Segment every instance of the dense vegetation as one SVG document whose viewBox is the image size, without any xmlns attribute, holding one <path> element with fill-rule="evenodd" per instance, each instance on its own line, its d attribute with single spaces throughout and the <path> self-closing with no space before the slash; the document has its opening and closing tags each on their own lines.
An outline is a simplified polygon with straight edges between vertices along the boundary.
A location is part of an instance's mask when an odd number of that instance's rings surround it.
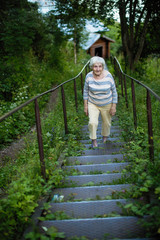
<svg viewBox="0 0 160 240">
<path fill-rule="evenodd" d="M 159 186 L 160 170 L 160 137 L 159 132 L 160 120 L 159 116 L 160 106 L 159 101 L 154 98 L 156 97 L 151 97 L 152 104 L 153 130 L 154 152 L 154 160 L 151 160 L 149 155 L 148 130 L 146 104 L 146 90 L 141 86 L 135 83 L 137 117 L 137 128 L 135 129 L 134 125 L 132 103 L 132 99 L 131 82 L 129 78 L 127 78 L 128 108 L 126 106 L 125 97 L 121 97 L 121 85 L 119 84 L 119 80 L 116 76 L 117 87 L 119 94 L 118 112 L 117 113 L 120 121 L 120 125 L 123 129 L 122 136 L 123 140 L 126 142 L 124 152 L 125 158 L 132 164 L 122 172 L 125 174 L 129 172 L 130 176 L 128 181 L 134 183 L 130 190 L 125 192 L 121 197 L 134 199 L 134 203 L 128 203 L 125 207 L 121 206 L 125 215 L 139 216 L 140 222 L 145 228 L 146 237 L 155 237 L 155 239 L 159 239 L 160 229 L 160 190 Z M 158 59 L 150 57 L 147 61 L 138 68 L 135 74 L 144 83 L 153 88 L 154 84 L 158 84 L 160 75 L 158 70 L 155 66 Z M 143 221 L 141 217 L 145 215 L 151 216 L 148 222 Z M 109 64 L 110 71 L 114 74 L 113 66 Z M 159 95 L 159 88 L 154 87 L 154 89 Z M 145 72 L 140 76 L 141 69 L 145 69 Z M 145 81 L 146 76 L 148 76 L 149 80 Z M 151 80 L 153 75 L 154 82 Z M 159 74 L 155 76 L 154 72 Z"/>
<path fill-rule="evenodd" d="M 1 18 L 0 33 L 1 31 L 0 52 L 0 61 L 1 65 L 0 72 L 0 99 L 1 103 L 0 108 L 0 116 L 18 106 L 22 103 L 62 82 L 72 75 L 67 75 L 66 71 L 70 68 L 69 64 L 73 63 L 73 45 L 71 42 L 67 42 L 67 39 L 58 27 L 58 23 L 53 14 L 43 15 L 39 13 L 36 5 L 25 1 L 14 1 L 8 0 L 3 2 L 0 14 Z M 31 103 L 29 106 L 23 109 L 9 118 L 0 125 L 0 133 L 1 137 L 0 141 L 2 149 L 3 144 L 9 143 L 18 137 L 23 133 L 27 132 L 34 123 L 34 108 Z M 49 96 L 47 95 L 40 100 L 40 110 L 44 108 Z M 63 73 L 65 73 L 65 79 L 62 77 Z M 78 66 L 77 69 L 78 74 Z"/>
<path fill-rule="evenodd" d="M 0 163 L 4 166 L 0 170 L 0 177 L 1 197 L 0 218 L 1 224 L 0 229 L 1 235 L 1 239 L 20 239 L 25 227 L 30 221 L 30 216 L 33 212 L 36 206 L 38 206 L 37 201 L 45 195 L 50 193 L 52 188 L 60 184 L 64 174 L 60 167 L 60 160 L 58 161 L 60 156 L 64 151 L 64 156 L 67 156 L 78 150 L 80 155 L 81 146 L 76 141 L 80 133 L 80 127 L 83 122 L 84 115 L 83 110 L 81 87 L 80 86 L 80 78 L 77 79 L 78 99 L 79 110 L 76 113 L 74 98 L 73 83 L 67 84 L 65 87 L 65 91 L 67 107 L 67 114 L 69 134 L 66 136 L 64 132 L 64 126 L 63 113 L 61 101 L 61 96 L 58 92 L 57 103 L 54 107 L 54 110 L 50 113 L 45 113 L 42 119 L 43 140 L 45 155 L 45 163 L 46 167 L 47 183 L 46 183 L 41 175 L 38 148 L 37 143 L 36 132 L 34 131 L 30 136 L 25 138 L 25 147 L 19 154 L 15 160 L 6 158 Z M 77 71 L 82 65 L 76 66 L 70 61 L 69 67 L 63 66 L 65 70 L 63 75 L 61 70 L 57 76 L 63 83 L 68 78 L 77 75 Z M 84 54 L 82 59 L 85 59 Z M 25 119 L 26 123 L 27 119 Z"/>
<path fill-rule="evenodd" d="M 35 125 L 34 107 L 32 103 L 0 124 L 0 137 L 1 149 L 8 144 L 16 139 L 29 132 L 30 137 L 26 136 L 25 141 L 25 147 L 14 160 L 7 158 L 0 162 L 1 166 L 0 171 L 0 194 L 1 198 L 0 203 L 0 239 L 5 240 L 16 239 L 20 239 L 22 233 L 30 221 L 30 217 L 38 204 L 37 201 L 42 198 L 46 193 L 49 194 L 53 186 L 58 186 L 64 175 L 57 160 L 62 152 L 66 156 L 71 155 L 81 151 L 81 147 L 76 140 L 80 134 L 79 130 L 84 121 L 82 98 L 79 80 L 77 84 L 79 88 L 78 95 L 79 109 L 76 113 L 74 102 L 73 85 L 66 85 L 65 89 L 65 93 L 67 97 L 67 110 L 69 133 L 66 137 L 64 133 L 64 127 L 61 100 L 61 96 L 58 92 L 57 100 L 52 109 L 52 112 L 46 112 L 46 106 L 50 98 L 49 94 L 42 97 L 39 101 L 42 120 L 42 124 L 47 180 L 47 184 L 41 176 L 38 150 L 36 136 L 36 132 L 31 133 L 30 128 Z M 66 35 L 59 27 L 58 19 L 51 13 L 44 15 L 40 14 L 36 4 L 31 3 L 26 0 L 3 0 L 1 4 L 0 15 L 0 31 L 1 35 L 0 44 L 0 62 L 1 66 L 0 71 L 0 116 L 8 112 L 27 100 L 77 75 L 89 58 L 83 50 L 77 49 L 77 64 L 74 63 L 74 44 L 67 39 L 72 35 Z M 125 208 L 135 214 L 139 215 L 148 214 L 154 217 L 148 226 L 148 230 L 155 235 L 160 232 L 159 211 L 160 190 L 158 185 L 160 176 L 159 170 L 160 168 L 159 160 L 160 144 L 159 132 L 160 121 L 159 117 L 160 107 L 159 103 L 152 98 L 153 123 L 154 127 L 155 158 L 155 162 L 151 163 L 148 156 L 146 113 L 145 103 L 146 99 L 145 92 L 138 86 L 136 86 L 136 100 L 138 113 L 138 127 L 136 132 L 133 127 L 132 104 L 129 105 L 129 110 L 126 109 L 123 100 L 120 100 L 118 114 L 121 120 L 121 126 L 125 130 L 123 134 L 124 140 L 129 143 L 126 147 L 129 152 L 128 158 L 135 164 L 132 170 L 132 176 L 137 184 L 133 190 L 132 197 L 147 197 L 151 191 L 155 197 L 152 202 L 141 209 L 141 204 L 135 208 L 131 205 Z M 123 70 L 150 87 L 160 96 L 160 72 L 159 68 L 160 60 L 158 54 L 159 46 L 156 39 L 157 31 L 154 31 L 154 27 L 151 20 L 145 44 L 148 47 L 144 49 L 142 56 L 147 58 L 144 58 L 135 66 L 135 70 L 131 72 L 127 67 L 122 54 L 122 48 L 119 22 L 117 24 L 108 26 L 110 30 L 106 35 L 116 40 L 116 44 L 111 46 L 111 51 L 112 55 L 118 55 L 118 58 L 122 65 Z M 74 19 L 76 18 L 74 10 L 71 12 L 74 16 L 71 27 L 73 38 L 76 29 Z M 129 100 L 131 98 L 131 92 L 130 81 L 127 82 Z M 154 45 L 152 45 L 151 37 L 154 32 Z M 112 67 L 108 61 L 109 69 L 113 72 Z M 80 23 L 78 31 L 82 30 Z M 125 109 L 122 114 L 120 109 Z M 77 32 L 75 40 L 80 32 Z M 93 11 L 91 16 L 94 16 Z"/>
</svg>

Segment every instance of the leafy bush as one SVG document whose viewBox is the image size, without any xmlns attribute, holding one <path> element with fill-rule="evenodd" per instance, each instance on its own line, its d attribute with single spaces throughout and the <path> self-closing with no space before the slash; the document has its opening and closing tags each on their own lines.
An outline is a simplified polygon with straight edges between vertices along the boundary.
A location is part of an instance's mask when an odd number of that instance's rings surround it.
<svg viewBox="0 0 160 240">
<path fill-rule="evenodd" d="M 4 224 L 1 224 L 0 229 L 1 234 L 0 239 L 20 239 L 25 228 L 30 222 L 30 217 L 37 205 L 37 200 L 52 191 L 53 187 L 56 187 L 60 185 L 65 174 L 62 170 L 58 161 L 60 154 L 67 156 L 75 154 L 75 151 L 81 151 L 81 144 L 76 141 L 79 137 L 80 131 L 80 127 L 83 123 L 84 119 L 83 106 L 81 89 L 80 78 L 76 79 L 77 86 L 78 106 L 78 113 L 75 107 L 74 87 L 73 82 L 65 84 L 64 88 L 66 99 L 66 103 L 67 115 L 69 134 L 65 136 L 61 96 L 59 91 L 56 103 L 53 110 L 50 112 L 45 112 L 41 115 L 42 123 L 43 141 L 45 157 L 45 161 L 47 182 L 45 182 L 41 175 L 41 171 L 39 159 L 38 144 L 36 134 L 35 130 L 30 137 L 25 139 L 26 144 L 25 147 L 15 160 L 7 159 L 4 165 L 0 170 L 0 186 L 2 190 L 1 194 L 3 197 L 0 201 L 0 221 Z M 56 73 L 59 77 L 58 81 L 63 82 L 61 81 L 68 80 L 71 76 L 75 76 L 82 67 L 82 65 L 75 66 L 71 63 L 64 65 L 65 73 L 64 77 L 58 70 Z M 15 101 L 18 104 L 22 97 L 28 97 L 27 92 L 28 88 L 22 88 L 22 94 L 19 93 L 16 97 Z M 10 122 L 15 120 L 15 115 L 14 118 L 9 119 L 8 124 L 4 126 L 11 132 L 14 130 Z M 70 68 L 72 68 L 72 72 L 70 72 Z"/>
<path fill-rule="evenodd" d="M 129 104 L 129 109 L 126 108 L 125 99 L 120 96 L 118 111 L 118 115 L 120 120 L 120 124 L 123 130 L 122 135 L 126 144 L 126 157 L 131 164 L 131 167 L 127 170 L 131 173 L 131 177 L 133 184 L 132 189 L 130 193 L 130 198 L 135 199 L 135 202 L 126 205 L 124 209 L 129 215 L 142 216 L 147 215 L 151 216 L 148 222 L 140 221 L 145 226 L 146 232 L 146 237 L 154 237 L 157 239 L 159 238 L 160 228 L 160 213 L 158 209 L 160 209 L 160 194 L 159 190 L 160 166 L 160 153 L 160 146 L 159 144 L 160 140 L 158 131 L 160 124 L 158 116 L 158 111 L 160 106 L 158 100 L 157 102 L 153 96 L 152 101 L 152 107 L 153 127 L 154 133 L 153 137 L 154 141 L 154 161 L 151 161 L 149 155 L 148 132 L 146 109 L 145 100 L 146 102 L 146 92 L 141 89 L 143 88 L 139 86 L 135 86 L 136 92 L 137 123 L 137 129 L 134 128 L 133 119 L 131 93 L 130 84 L 127 83 L 127 89 Z M 156 78 L 153 78 L 153 82 L 150 80 L 150 88 L 154 83 Z M 121 92 L 121 87 L 118 86 L 119 96 Z M 141 78 L 144 79 L 143 76 L 142 74 Z"/>
</svg>

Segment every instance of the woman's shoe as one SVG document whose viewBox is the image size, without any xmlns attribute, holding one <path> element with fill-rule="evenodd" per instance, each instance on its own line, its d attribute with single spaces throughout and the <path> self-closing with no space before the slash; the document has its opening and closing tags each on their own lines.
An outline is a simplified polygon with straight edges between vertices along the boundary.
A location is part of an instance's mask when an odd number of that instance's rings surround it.
<svg viewBox="0 0 160 240">
<path fill-rule="evenodd" d="M 97 148 L 98 146 L 97 141 L 95 145 L 94 144 L 94 140 L 92 140 L 92 144 L 91 147 L 93 148 Z"/>
<path fill-rule="evenodd" d="M 92 149 L 97 148 L 98 148 L 98 143 L 97 146 L 93 146 L 93 144 L 92 142 L 91 148 L 94 148 Z"/>
<path fill-rule="evenodd" d="M 107 139 L 107 137 L 103 136 L 102 139 L 103 143 L 106 143 Z"/>
</svg>

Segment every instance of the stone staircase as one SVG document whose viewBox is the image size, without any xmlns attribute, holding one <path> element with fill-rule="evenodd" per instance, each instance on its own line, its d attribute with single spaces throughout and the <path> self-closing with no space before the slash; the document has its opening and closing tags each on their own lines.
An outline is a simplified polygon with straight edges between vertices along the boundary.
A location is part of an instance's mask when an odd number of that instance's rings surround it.
<svg viewBox="0 0 160 240">
<path fill-rule="evenodd" d="M 63 187 L 54 190 L 53 198 L 50 204 L 50 213 L 63 212 L 67 217 L 62 220 L 55 220 L 41 221 L 39 224 L 42 233 L 44 228 L 49 228 L 53 226 L 57 228 L 59 232 L 64 232 L 67 240 L 68 239 L 75 236 L 80 238 L 80 237 L 84 236 L 88 239 L 96 239 L 100 240 L 109 239 L 145 239 L 145 231 L 139 223 L 139 218 L 134 216 L 125 216 L 121 206 L 122 206 L 131 201 L 131 200 L 122 197 L 124 192 L 126 192 L 130 189 L 131 183 L 128 182 L 128 176 L 123 174 L 123 170 L 130 163 L 125 160 L 123 152 L 123 145 L 126 143 L 121 143 L 119 139 L 121 132 L 118 126 L 118 119 L 114 118 L 110 137 L 107 142 L 103 145 L 100 134 L 100 125 L 98 129 L 98 141 L 99 147 L 95 149 L 91 149 L 91 144 L 89 139 L 88 141 L 88 126 L 84 126 L 82 130 L 83 136 L 81 141 L 85 147 L 81 156 L 71 157 L 67 158 L 67 165 L 63 167 L 68 175 L 65 180 Z M 59 200 L 55 202 L 55 197 L 58 197 Z"/>
</svg>

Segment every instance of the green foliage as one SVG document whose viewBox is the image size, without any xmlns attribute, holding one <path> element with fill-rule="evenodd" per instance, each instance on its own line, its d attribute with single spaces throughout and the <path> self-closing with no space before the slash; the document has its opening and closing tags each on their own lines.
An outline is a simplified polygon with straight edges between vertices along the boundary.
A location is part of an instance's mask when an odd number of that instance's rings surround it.
<svg viewBox="0 0 160 240">
<path fill-rule="evenodd" d="M 150 218 L 148 222 L 140 221 L 145 226 L 147 237 L 154 237 L 158 238 L 159 236 L 160 217 L 159 210 L 160 206 L 159 189 L 160 168 L 159 153 L 160 149 L 158 145 L 159 141 L 159 134 L 157 130 L 159 129 L 159 118 L 156 116 L 158 115 L 159 103 L 156 102 L 155 98 L 152 98 L 152 104 L 153 110 L 152 114 L 154 126 L 154 133 L 153 137 L 154 141 L 154 161 L 151 161 L 149 156 L 148 133 L 146 118 L 146 108 L 144 104 L 146 99 L 145 90 L 143 93 L 142 87 L 135 85 L 136 93 L 137 122 L 138 128 L 134 129 L 132 108 L 131 99 L 131 93 L 130 84 L 127 83 L 127 90 L 129 103 L 129 107 L 127 110 L 125 103 L 125 99 L 121 97 L 120 98 L 118 110 L 118 115 L 120 120 L 120 124 L 123 130 L 122 135 L 126 144 L 125 146 L 126 150 L 126 158 L 130 162 L 130 166 L 127 171 L 131 172 L 131 181 L 135 184 L 133 184 L 130 192 L 128 197 L 136 200 L 132 203 L 128 203 L 124 208 L 124 213 L 128 215 L 138 216 L 141 217 L 149 214 Z M 153 82 L 150 74 L 150 86 L 155 84 L 155 79 L 153 76 Z M 119 97 L 122 89 L 118 86 Z M 145 75 L 141 75 L 141 79 L 138 80 L 145 79 Z M 155 67 L 154 69 L 155 73 L 157 71 Z M 148 68 L 146 68 L 146 72 L 148 72 Z"/>
<path fill-rule="evenodd" d="M 45 233 L 45 235 L 40 233 L 39 233 L 37 229 L 34 230 L 36 231 L 31 232 L 26 235 L 25 239 L 32 240 L 53 240 L 58 239 L 56 240 L 62 239 L 66 238 L 65 237 L 63 232 L 58 232 L 58 230 L 53 226 L 49 228 L 43 227 L 43 229 Z"/>
<path fill-rule="evenodd" d="M 0 44 L 1 49 L 0 52 L 0 62 L 1 66 L 0 73 L 1 77 L 0 82 L 0 98 L 1 102 L 0 109 L 0 116 L 10 111 L 26 101 L 39 94 L 46 91 L 61 82 L 62 78 L 61 79 L 59 69 L 63 64 L 63 50 L 61 50 L 62 45 L 65 49 L 65 42 L 63 38 L 63 35 L 59 29 L 57 21 L 53 15 L 48 15 L 44 16 L 38 12 L 37 6 L 27 1 L 16 1 L 8 0 L 2 2 L 1 11 L 0 9 L 2 19 L 0 30 L 1 35 Z M 2 122 L 0 126 L 1 144 L 1 148 L 5 145 L 20 137 L 23 134 L 27 132 L 34 125 L 35 121 L 34 107 L 33 104 L 29 104 L 29 105 Z M 43 110 L 50 95 L 45 95 L 39 104 L 40 110 Z M 60 71 L 64 70 L 62 66 Z"/>
<path fill-rule="evenodd" d="M 0 200 L 1 204 L 0 210 L 0 214 L 1 226 L 0 225 L 1 233 L 1 239 L 12 239 L 13 232 L 17 231 L 17 234 L 22 231 L 24 226 L 26 226 L 29 220 L 29 218 L 31 214 L 34 210 L 37 205 L 36 200 L 37 196 L 39 197 L 41 193 L 41 188 L 39 188 L 42 182 L 41 178 L 33 179 L 32 180 L 22 177 L 22 178 L 16 181 L 12 182 L 7 192 L 8 197 L 6 197 Z"/>
<path fill-rule="evenodd" d="M 132 74 L 134 74 L 133 76 L 137 79 L 139 79 L 145 84 L 149 87 L 159 95 L 160 95 L 160 69 L 159 71 L 160 58 L 152 55 L 149 56 L 149 57 L 140 61 L 138 65 L 137 63 L 136 71 Z"/>
<path fill-rule="evenodd" d="M 73 73 L 78 74 L 78 72 L 81 68 L 81 62 L 75 66 L 73 65 L 71 70 L 71 64 L 73 60 L 70 62 L 68 62 L 67 55 L 63 55 L 63 50 L 61 53 L 61 66 L 60 70 L 55 64 L 54 68 L 49 66 L 44 61 L 42 64 L 38 62 L 32 53 L 27 57 L 32 59 L 32 64 L 27 66 L 28 71 L 32 75 L 28 74 L 28 79 L 24 77 L 24 81 L 19 83 L 19 89 L 10 93 L 12 96 L 12 101 L 6 102 L 1 100 L 0 113 L 2 115 L 23 103 L 28 100 L 32 97 L 38 94 L 46 91 L 54 86 L 59 84 L 73 77 Z M 10 143 L 14 139 L 18 138 L 25 133 L 32 127 L 35 122 L 35 118 L 34 107 L 33 103 L 32 103 L 17 113 L 16 113 L 0 124 L 0 130 L 1 138 L 0 143 L 3 148 L 3 144 Z M 50 95 L 49 94 L 40 99 L 39 104 L 40 110 L 43 110 L 48 100 Z M 16 78 L 18 81 L 18 77 L 15 77 L 13 82 L 16 82 Z M 84 64 L 84 60 L 82 60 L 82 64 Z M 68 56 L 68 57 L 70 61 L 70 56 Z M 74 102 L 74 97 L 72 99 Z M 82 58 L 83 56 L 81 52 Z"/>
<path fill-rule="evenodd" d="M 115 23 L 111 25 L 107 25 L 107 28 L 109 28 L 109 31 L 106 32 L 105 35 L 110 38 L 116 41 L 114 42 L 116 43 L 111 43 L 110 51 L 112 56 L 116 56 L 122 52 L 121 34 L 120 29 L 120 24 L 117 22 L 113 22 Z"/>
<path fill-rule="evenodd" d="M 51 192 L 53 187 L 56 187 L 60 186 L 65 175 L 65 173 L 61 168 L 61 160 L 58 162 L 61 152 L 64 156 L 75 155 L 75 152 L 80 151 L 81 146 L 76 139 L 78 139 L 80 135 L 80 127 L 83 123 L 84 119 L 82 98 L 80 78 L 76 80 L 77 87 L 78 105 L 78 111 L 75 109 L 74 88 L 73 81 L 64 85 L 64 89 L 66 98 L 66 105 L 69 134 L 65 136 L 64 129 L 64 124 L 61 97 L 58 93 L 54 109 L 50 113 L 46 112 L 41 117 L 42 123 L 43 141 L 45 157 L 45 161 L 47 182 L 45 182 L 41 175 L 41 170 L 40 165 L 36 133 L 34 130 L 30 137 L 26 137 L 26 146 L 14 161 L 10 159 L 3 161 L 3 167 L 0 168 L 0 185 L 2 190 L 0 195 L 3 197 L 0 201 L 0 220 L 2 223 L 0 227 L 1 236 L 0 237 L 2 240 L 19 239 L 25 228 L 29 224 L 31 215 L 34 211 L 37 204 L 38 199 Z M 58 70 L 53 74 L 58 77 L 58 81 L 62 82 L 76 75 L 82 67 L 81 63 L 74 67 L 74 63 L 64 61 L 63 70 L 65 73 L 64 77 Z M 27 239 L 53 239 L 64 238 L 62 234 L 57 232 L 54 228 L 52 232 L 48 229 L 45 230 L 46 234 L 43 236 L 36 231 L 29 234 Z M 28 88 L 22 88 L 23 94 L 16 95 L 17 105 L 20 102 L 22 97 L 28 97 L 27 92 Z M 10 131 L 13 131 L 9 121 L 7 126 Z M 59 217 L 63 218 L 65 214 L 61 213 L 55 217 Z M 44 77 L 45 82 L 46 77 Z"/>
<path fill-rule="evenodd" d="M 84 236 L 80 237 L 75 237 L 77 236 L 69 238 L 69 240 L 87 240 L 89 239 Z"/>
<path fill-rule="evenodd" d="M 1 49 L 0 54 L 1 59 L 0 62 L 1 66 L 0 73 L 1 77 L 0 84 L 0 99 L 6 101 L 11 101 L 15 92 L 19 91 L 19 89 L 25 85 L 29 87 L 28 91 L 31 97 L 35 94 L 47 89 L 41 88 L 40 83 L 43 87 L 43 74 L 48 71 L 47 66 L 50 65 L 56 64 L 55 70 L 60 64 L 60 49 L 65 41 L 62 33 L 58 26 L 57 20 L 55 18 L 52 14 L 44 16 L 38 12 L 36 5 L 26 1 L 15 2 L 11 0 L 7 0 L 2 3 L 1 14 L 1 24 L 0 31 L 1 35 L 0 44 Z M 39 65 L 39 61 L 43 61 L 43 64 Z M 53 80 L 49 83 L 53 85 Z M 38 82 L 36 81 L 38 76 Z"/>
</svg>

